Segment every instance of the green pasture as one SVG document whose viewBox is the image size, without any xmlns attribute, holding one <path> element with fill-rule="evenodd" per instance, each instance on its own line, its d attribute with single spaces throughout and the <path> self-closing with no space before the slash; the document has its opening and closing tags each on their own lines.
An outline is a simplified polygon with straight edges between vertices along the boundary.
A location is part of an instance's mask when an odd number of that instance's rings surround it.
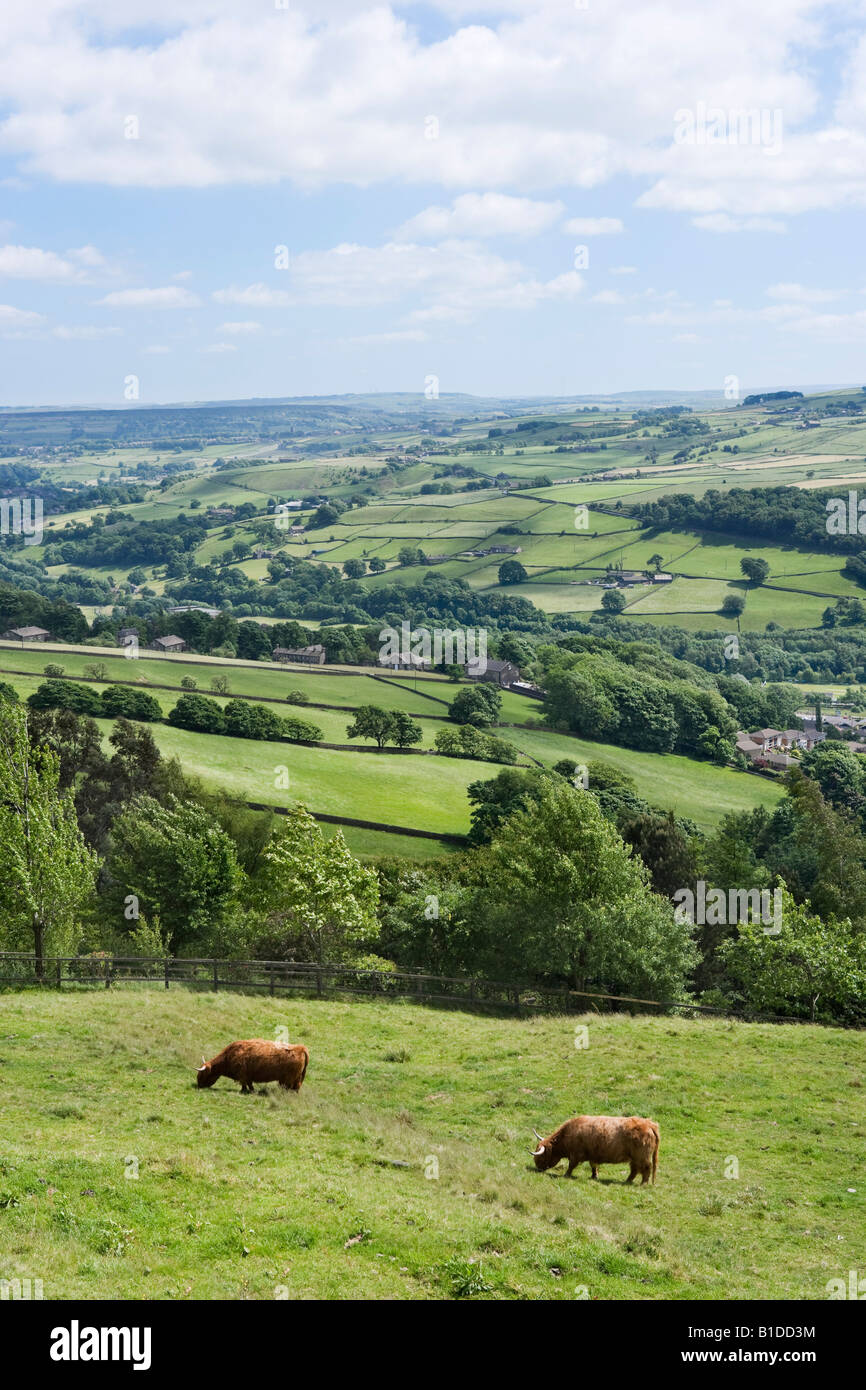
<svg viewBox="0 0 866 1390">
<path fill-rule="evenodd" d="M 859 1035 L 829 1028 L 590 1013 L 582 1017 L 494 1018 L 370 1000 L 349 1002 L 119 987 L 88 991 L 7 994 L 3 999 L 3 1108 L 0 1117 L 0 1267 L 4 1278 L 40 1277 L 45 1299 L 368 1301 L 825 1300 L 829 1281 L 866 1266 L 862 1147 L 865 1120 Z M 579 1112 L 649 1115 L 660 1127 L 659 1171 L 655 1186 L 626 1186 L 621 1166 L 604 1166 L 596 1183 L 582 1166 L 568 1182 L 559 1170 L 539 1175 L 529 1155 L 534 1128 L 544 1133 Z M 195 1088 L 195 1067 L 235 1038 L 283 1036 L 309 1047 L 310 1066 L 299 1094 L 261 1086 L 250 1096 L 223 1078 L 211 1090 Z M 576 1026 L 588 1029 L 589 1046 L 575 1047 Z"/>
</svg>

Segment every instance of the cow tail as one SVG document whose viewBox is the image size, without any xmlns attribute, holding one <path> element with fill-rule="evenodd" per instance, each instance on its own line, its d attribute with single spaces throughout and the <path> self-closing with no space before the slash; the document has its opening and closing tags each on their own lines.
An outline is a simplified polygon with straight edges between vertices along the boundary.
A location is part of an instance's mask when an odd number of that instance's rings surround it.
<svg viewBox="0 0 866 1390">
<path fill-rule="evenodd" d="M 652 1168 L 652 1183 L 655 1183 L 656 1176 L 658 1165 L 658 1155 L 660 1144 L 660 1136 L 658 1126 L 654 1124 L 653 1129 L 655 1138 L 655 1142 L 653 1151 Z"/>
<path fill-rule="evenodd" d="M 299 1089 L 305 1078 L 309 1057 L 309 1052 L 305 1047 L 304 1052 L 303 1068 L 299 1079 L 298 1086 Z"/>
</svg>

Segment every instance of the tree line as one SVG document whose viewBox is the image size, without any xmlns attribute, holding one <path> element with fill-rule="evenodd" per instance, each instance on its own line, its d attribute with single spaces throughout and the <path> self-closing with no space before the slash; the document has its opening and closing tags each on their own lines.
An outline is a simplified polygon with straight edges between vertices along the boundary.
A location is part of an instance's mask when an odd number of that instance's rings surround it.
<svg viewBox="0 0 866 1390">
<path fill-rule="evenodd" d="M 711 835 L 641 800 L 628 776 L 597 762 L 582 781 L 567 760 L 543 771 L 508 768 L 470 788 L 472 843 L 465 851 L 422 865 L 388 856 L 364 865 L 349 852 L 341 835 L 325 836 L 302 805 L 282 816 L 253 812 L 225 794 L 209 792 L 160 755 L 146 726 L 118 717 L 105 747 L 94 719 L 67 709 L 27 709 L 0 689 L 0 947 L 45 955 L 101 952 L 292 959 L 503 978 L 648 998 L 683 999 L 847 1022 L 866 1022 L 866 761 L 843 744 L 823 745 L 802 760 L 778 809 L 729 815 Z M 778 889 L 782 900 L 778 931 L 770 936 L 755 920 L 689 921 L 675 910 L 676 896 L 704 880 L 714 889 Z"/>
</svg>

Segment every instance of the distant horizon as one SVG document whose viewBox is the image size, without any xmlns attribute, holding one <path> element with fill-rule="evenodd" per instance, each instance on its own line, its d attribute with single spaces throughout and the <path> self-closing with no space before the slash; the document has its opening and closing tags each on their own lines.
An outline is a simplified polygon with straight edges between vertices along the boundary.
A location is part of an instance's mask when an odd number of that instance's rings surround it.
<svg viewBox="0 0 866 1390">
<path fill-rule="evenodd" d="M 495 403 L 561 403 L 565 406 L 590 402 L 621 401 L 628 397 L 665 399 L 670 397 L 711 398 L 717 396 L 720 408 L 735 409 L 747 395 L 786 390 L 800 392 L 805 396 L 859 389 L 861 382 L 850 383 L 749 385 L 742 388 L 740 400 L 726 400 L 722 388 L 634 388 L 621 391 L 541 394 L 526 392 L 493 395 L 463 391 L 443 391 L 434 399 L 424 399 L 424 393 L 401 390 L 308 393 L 294 396 L 261 396 L 155 401 L 104 402 L 94 401 L 70 402 L 49 402 L 33 404 L 0 404 L 0 414 L 63 411 L 107 411 L 126 412 L 160 410 L 261 407 L 308 402 L 321 402 L 342 400 L 417 399 L 420 408 L 434 411 L 441 402 L 462 400 Z"/>
</svg>

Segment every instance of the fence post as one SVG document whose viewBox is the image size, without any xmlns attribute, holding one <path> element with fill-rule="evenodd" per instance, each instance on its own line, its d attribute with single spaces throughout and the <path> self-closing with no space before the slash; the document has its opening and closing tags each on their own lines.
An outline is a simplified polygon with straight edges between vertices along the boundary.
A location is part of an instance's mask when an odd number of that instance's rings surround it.
<svg viewBox="0 0 866 1390">
<path fill-rule="evenodd" d="M 317 993 L 320 997 L 323 993 L 323 982 L 321 969 L 317 967 L 316 973 Z"/>
<path fill-rule="evenodd" d="M 62 959 L 58 956 L 56 968 L 57 984 L 58 989 L 62 989 Z"/>
<path fill-rule="evenodd" d="M 106 989 L 110 988 L 112 980 L 113 957 L 109 957 L 107 962 L 106 981 Z"/>
<path fill-rule="evenodd" d="M 170 986 L 169 964 L 170 958 L 166 957 L 164 960 L 164 987 L 167 991 Z"/>
<path fill-rule="evenodd" d="M 218 993 L 219 986 L 218 963 L 215 959 L 212 961 L 213 971 L 213 990 Z"/>
</svg>

